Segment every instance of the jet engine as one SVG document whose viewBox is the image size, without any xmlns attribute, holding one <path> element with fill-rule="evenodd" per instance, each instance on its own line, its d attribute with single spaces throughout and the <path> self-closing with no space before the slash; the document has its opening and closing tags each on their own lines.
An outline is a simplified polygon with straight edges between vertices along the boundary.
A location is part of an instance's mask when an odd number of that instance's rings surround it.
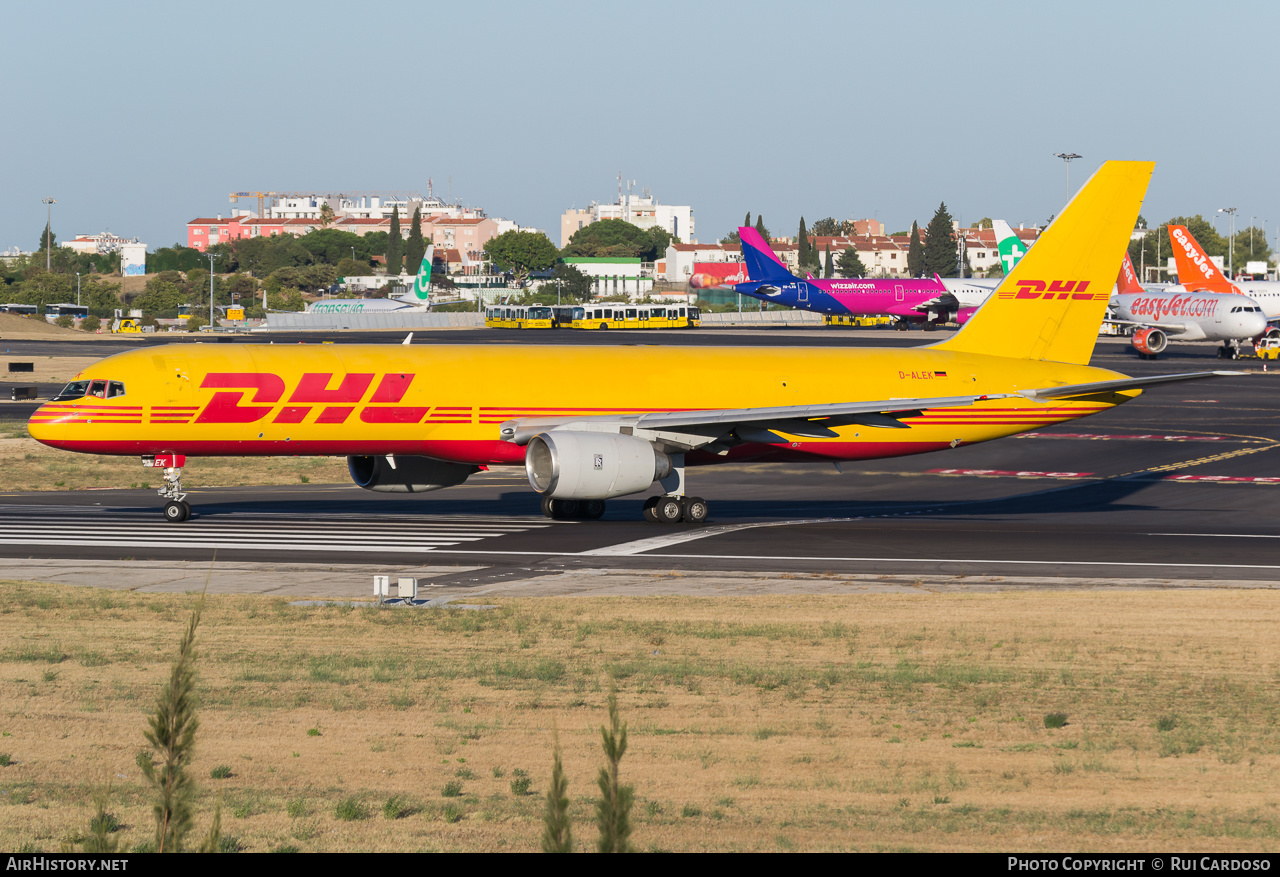
<svg viewBox="0 0 1280 877">
<path fill-rule="evenodd" d="M 1154 356 L 1165 350 L 1168 344 L 1168 340 L 1166 334 L 1158 328 L 1150 327 L 1135 331 L 1132 337 L 1132 346 L 1141 354 L 1145 356 Z"/>
<path fill-rule="evenodd" d="M 350 474 L 355 484 L 364 489 L 380 492 L 415 493 L 436 490 L 461 484 L 472 474 L 480 470 L 478 466 L 448 462 L 426 457 L 412 456 L 349 456 L 347 460 Z"/>
<path fill-rule="evenodd" d="M 531 487 L 546 497 L 557 499 L 603 499 L 645 491 L 654 481 L 665 477 L 671 472 L 672 462 L 666 454 L 656 450 L 650 442 L 629 435 L 558 430 L 535 435 L 526 446 L 526 469 Z"/>
</svg>

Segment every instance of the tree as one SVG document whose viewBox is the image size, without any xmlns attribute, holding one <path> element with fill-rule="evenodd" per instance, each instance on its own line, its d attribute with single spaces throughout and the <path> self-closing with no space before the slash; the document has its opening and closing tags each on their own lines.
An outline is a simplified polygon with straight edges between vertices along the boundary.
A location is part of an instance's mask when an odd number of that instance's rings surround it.
<svg viewBox="0 0 1280 877">
<path fill-rule="evenodd" d="M 761 214 L 757 214 L 756 230 L 766 242 L 771 243 L 771 238 L 768 232 L 767 228 L 763 222 L 763 218 Z"/>
<path fill-rule="evenodd" d="M 369 274 L 369 265 L 347 258 L 339 261 L 336 267 L 337 274 L 342 277 L 364 276 Z"/>
<path fill-rule="evenodd" d="M 547 791 L 544 815 L 544 829 L 541 842 L 543 853 L 571 853 L 573 849 L 571 826 L 568 812 L 569 802 L 567 795 L 567 779 L 564 774 L 560 746 L 557 738 L 553 755 L 553 769 L 551 783 Z"/>
<path fill-rule="evenodd" d="M 601 728 L 602 742 L 608 762 L 599 772 L 597 781 L 601 794 L 596 805 L 597 824 L 599 831 L 597 850 L 602 853 L 615 853 L 630 852 L 632 848 L 629 841 L 631 830 L 629 816 L 634 797 L 634 787 L 619 785 L 619 765 L 627 747 L 627 726 L 619 720 L 616 691 L 611 689 L 608 700 L 610 726 Z"/>
<path fill-rule="evenodd" d="M 42 254 L 47 250 L 51 252 L 57 245 L 57 235 L 51 231 L 51 226 L 48 222 L 45 228 L 42 232 L 37 250 Z"/>
<path fill-rule="evenodd" d="M 810 259 L 810 244 L 806 229 L 805 219 L 801 216 L 799 222 L 799 228 L 797 238 L 798 250 L 797 255 L 799 268 L 803 271 L 809 265 Z"/>
<path fill-rule="evenodd" d="M 829 242 L 826 247 L 825 257 L 824 278 L 831 278 L 833 275 L 833 261 Z"/>
<path fill-rule="evenodd" d="M 96 332 L 101 326 L 101 320 L 96 316 L 91 314 L 82 319 L 80 326 L 80 330 L 87 332 Z"/>
<path fill-rule="evenodd" d="M 155 852 L 181 852 L 192 829 L 196 788 L 188 769 L 194 753 L 195 736 L 200 724 L 196 712 L 196 667 L 195 636 L 203 606 L 203 594 L 190 619 L 180 645 L 178 658 L 172 666 L 169 679 L 158 697 L 155 714 L 149 718 L 145 736 L 152 750 L 138 753 L 137 763 L 156 794 L 153 809 L 156 822 Z M 217 850 L 220 833 L 220 805 L 209 833 L 201 845 L 202 853 Z"/>
<path fill-rule="evenodd" d="M 826 237 L 840 236 L 843 232 L 843 223 L 831 217 L 827 217 L 819 220 L 812 225 L 812 231 L 815 236 Z"/>
<path fill-rule="evenodd" d="M 921 241 L 917 222 L 913 221 L 907 258 L 908 272 L 911 277 L 922 277 L 924 270 L 924 248 Z"/>
<path fill-rule="evenodd" d="M 551 281 L 552 285 L 559 281 L 558 291 L 565 300 L 574 301 L 585 301 L 591 299 L 593 295 L 593 282 L 589 276 L 574 266 L 559 261 L 555 266 Z"/>
<path fill-rule="evenodd" d="M 952 218 L 943 201 L 928 225 L 924 247 L 923 276 L 937 275 L 947 277 L 957 276 L 957 249 Z"/>
<path fill-rule="evenodd" d="M 331 206 L 326 201 L 320 208 L 319 216 L 321 228 L 325 229 L 335 221 L 335 214 Z"/>
<path fill-rule="evenodd" d="M 388 238 L 386 252 L 386 274 L 391 275 L 400 275 L 402 268 L 402 259 L 404 242 L 401 234 L 398 204 L 393 209 L 390 232 Z"/>
<path fill-rule="evenodd" d="M 575 232 L 561 252 L 561 256 L 598 257 L 622 257 L 639 258 L 643 261 L 653 261 L 664 253 L 671 240 L 670 235 L 663 229 L 656 227 L 646 230 L 620 219 L 606 219 L 587 225 Z"/>
<path fill-rule="evenodd" d="M 556 262 L 559 254 L 554 245 L 543 233 L 512 230 L 491 238 L 484 250 L 491 261 L 501 270 L 522 279 L 531 271 L 549 270 Z M 591 227 L 586 225 L 579 233 Z M 608 222 L 621 220 L 604 220 Z"/>
<path fill-rule="evenodd" d="M 864 264 L 861 260 L 857 250 L 852 247 L 846 247 L 838 258 L 836 266 L 842 278 L 856 278 L 865 277 L 867 272 Z"/>
<path fill-rule="evenodd" d="M 409 236 L 405 246 L 405 273 L 415 274 L 418 272 L 426 250 L 426 246 L 422 232 L 420 208 L 416 207 L 412 218 Z"/>
<path fill-rule="evenodd" d="M 983 217 L 982 219 L 971 224 L 970 228 L 977 229 L 989 229 L 993 228 L 993 222 L 991 218 L 987 217 Z"/>
<path fill-rule="evenodd" d="M 99 311 L 109 315 L 116 308 L 121 306 L 120 294 L 121 284 L 107 282 L 97 275 L 92 275 L 82 284 L 82 300 L 91 311 Z"/>
</svg>

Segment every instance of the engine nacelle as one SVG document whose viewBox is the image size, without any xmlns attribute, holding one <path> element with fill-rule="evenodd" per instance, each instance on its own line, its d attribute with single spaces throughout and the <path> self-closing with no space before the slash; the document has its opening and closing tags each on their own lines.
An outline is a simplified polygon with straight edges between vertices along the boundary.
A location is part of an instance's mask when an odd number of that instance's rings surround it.
<svg viewBox="0 0 1280 877">
<path fill-rule="evenodd" d="M 1150 327 L 1135 331 L 1132 337 L 1132 346 L 1140 353 L 1146 355 L 1157 355 L 1166 349 L 1168 342 L 1166 334 L 1158 328 Z"/>
<path fill-rule="evenodd" d="M 533 436 L 526 448 L 526 469 L 531 487 L 542 495 L 557 499 L 604 499 L 643 491 L 671 472 L 671 459 L 645 440 L 622 434 L 554 430 Z"/>
<path fill-rule="evenodd" d="M 419 493 L 457 485 L 479 470 L 479 466 L 448 462 L 426 457 L 412 456 L 394 456 L 394 468 L 386 456 L 349 456 L 347 460 L 350 474 L 355 484 L 364 489 L 379 492 Z"/>
</svg>

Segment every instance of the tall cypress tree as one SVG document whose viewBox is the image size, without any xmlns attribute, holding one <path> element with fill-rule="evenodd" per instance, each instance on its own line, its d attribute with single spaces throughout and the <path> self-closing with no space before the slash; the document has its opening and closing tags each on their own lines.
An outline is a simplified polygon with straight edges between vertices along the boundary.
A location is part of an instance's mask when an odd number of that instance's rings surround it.
<svg viewBox="0 0 1280 877">
<path fill-rule="evenodd" d="M 749 227 L 751 224 L 751 214 L 749 210 L 745 216 L 743 223 L 743 227 Z"/>
<path fill-rule="evenodd" d="M 923 276 L 932 276 L 936 274 L 945 277 L 957 276 L 957 247 L 952 218 L 943 201 L 927 227 L 927 236 L 923 251 Z"/>
<path fill-rule="evenodd" d="M 404 243 L 401 232 L 398 205 L 393 208 L 391 224 L 387 245 L 386 258 L 386 275 L 399 275 L 401 271 L 403 249 Z"/>
<path fill-rule="evenodd" d="M 921 277 L 924 269 L 924 247 L 920 239 L 918 223 L 913 221 L 907 258 L 908 273 L 912 277 Z"/>
<path fill-rule="evenodd" d="M 758 214 L 755 228 L 762 238 L 768 242 L 771 242 L 767 229 L 764 224 L 762 215 Z"/>
<path fill-rule="evenodd" d="M 410 233 L 405 246 L 405 269 L 407 273 L 413 274 L 417 273 L 426 250 L 424 239 L 422 234 L 420 208 L 415 208 L 411 223 Z"/>
<path fill-rule="evenodd" d="M 830 243 L 826 245 L 824 278 L 829 278 L 833 277 L 834 271 L 833 260 L 830 247 Z"/>
<path fill-rule="evenodd" d="M 809 242 L 804 217 L 800 216 L 799 227 L 797 241 L 798 245 L 797 260 L 800 269 L 803 271 L 810 261 Z"/>
</svg>

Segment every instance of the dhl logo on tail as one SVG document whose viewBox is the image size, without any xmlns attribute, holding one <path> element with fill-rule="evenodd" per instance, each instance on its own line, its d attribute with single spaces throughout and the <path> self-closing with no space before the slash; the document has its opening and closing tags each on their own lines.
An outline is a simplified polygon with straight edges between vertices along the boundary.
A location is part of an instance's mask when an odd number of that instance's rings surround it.
<svg viewBox="0 0 1280 877">
<path fill-rule="evenodd" d="M 1048 300 L 1053 299 L 1092 300 L 1108 297 L 1104 294 L 1090 293 L 1086 291 L 1091 283 L 1087 280 L 1075 281 L 1064 281 L 1060 280 L 1048 281 L 1023 279 L 1017 281 L 1015 290 L 1002 290 L 997 293 L 998 298 L 1024 300 L 1037 299 Z"/>
</svg>

